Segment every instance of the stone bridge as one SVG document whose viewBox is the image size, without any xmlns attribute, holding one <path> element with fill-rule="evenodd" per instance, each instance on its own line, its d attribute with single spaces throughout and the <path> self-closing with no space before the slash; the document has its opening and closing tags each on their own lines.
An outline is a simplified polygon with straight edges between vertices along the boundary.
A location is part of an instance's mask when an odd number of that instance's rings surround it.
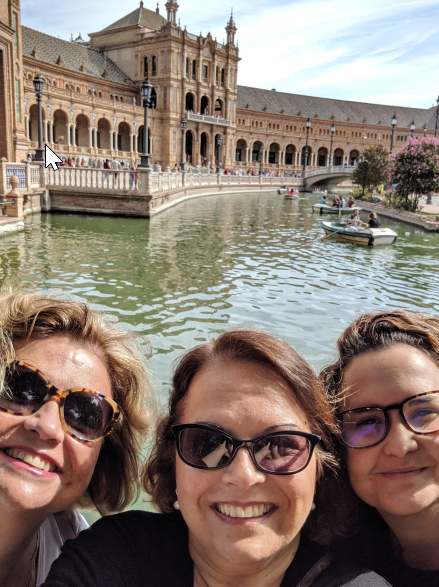
<svg viewBox="0 0 439 587">
<path fill-rule="evenodd" d="M 313 186 L 317 184 L 327 187 L 329 191 L 333 190 L 337 185 L 351 178 L 353 172 L 356 168 L 356 166 L 330 166 L 328 167 L 320 167 L 314 170 L 306 171 L 305 182 L 305 186 L 304 184 L 305 191 L 311 191 Z"/>
</svg>

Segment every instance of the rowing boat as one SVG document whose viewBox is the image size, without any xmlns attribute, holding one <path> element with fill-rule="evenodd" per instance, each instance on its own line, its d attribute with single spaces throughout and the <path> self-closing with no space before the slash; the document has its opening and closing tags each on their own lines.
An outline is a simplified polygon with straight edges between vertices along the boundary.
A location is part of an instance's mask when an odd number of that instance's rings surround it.
<svg viewBox="0 0 439 587">
<path fill-rule="evenodd" d="M 327 195 L 328 193 L 328 191 L 327 190 L 321 191 L 317 190 L 313 190 L 312 193 L 312 195 Z"/>
<path fill-rule="evenodd" d="M 340 208 L 327 205 L 319 204 L 321 203 L 317 203 L 312 206 L 313 212 L 317 212 L 317 211 L 321 214 L 325 213 L 334 214 L 339 214 L 339 212 L 342 214 L 352 214 L 356 209 L 359 212 L 363 209 L 360 207 Z"/>
<path fill-rule="evenodd" d="M 361 230 L 356 231 L 351 227 L 344 223 L 335 222 L 321 221 L 321 225 L 326 235 L 336 240 L 343 242 L 358 244 L 366 246 L 373 246 L 394 244 L 397 238 L 397 233 L 389 228 L 381 228 Z"/>
</svg>

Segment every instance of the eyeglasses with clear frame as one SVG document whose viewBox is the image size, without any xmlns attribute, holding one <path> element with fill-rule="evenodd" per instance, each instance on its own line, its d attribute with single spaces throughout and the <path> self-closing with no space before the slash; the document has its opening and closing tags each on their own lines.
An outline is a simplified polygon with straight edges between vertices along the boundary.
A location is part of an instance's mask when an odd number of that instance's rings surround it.
<svg viewBox="0 0 439 587">
<path fill-rule="evenodd" d="M 177 452 L 182 461 L 191 467 L 207 470 L 219 470 L 230 464 L 241 447 L 246 447 L 254 464 L 258 470 L 275 475 L 288 475 L 295 474 L 306 468 L 310 461 L 315 447 L 321 439 L 318 435 L 300 431 L 283 431 L 275 432 L 250 440 L 242 440 L 236 438 L 216 427 L 203 424 L 194 423 L 171 426 L 176 442 Z"/>
<path fill-rule="evenodd" d="M 383 441 L 389 431 L 390 423 L 388 412 L 392 410 L 398 410 L 401 420 L 406 428 L 417 435 L 429 435 L 439 432 L 439 389 L 412 396 L 400 403 L 391 404 L 385 407 L 373 406 L 361 407 L 345 411 L 338 414 L 341 424 L 342 438 L 347 447 L 358 449 L 368 448 L 376 445 Z"/>
</svg>

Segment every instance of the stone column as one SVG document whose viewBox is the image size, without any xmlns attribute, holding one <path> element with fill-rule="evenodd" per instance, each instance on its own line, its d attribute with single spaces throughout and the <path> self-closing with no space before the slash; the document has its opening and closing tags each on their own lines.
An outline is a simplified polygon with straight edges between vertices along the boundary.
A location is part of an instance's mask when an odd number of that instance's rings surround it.
<svg viewBox="0 0 439 587">
<path fill-rule="evenodd" d="M 53 144 L 55 142 L 54 135 L 54 121 L 52 120 L 50 120 L 50 142 Z"/>
<path fill-rule="evenodd" d="M 29 126 L 30 121 L 29 116 L 25 116 L 25 120 L 26 138 L 29 139 L 30 139 Z"/>
<path fill-rule="evenodd" d="M 114 149 L 114 131 L 112 130 L 110 130 L 110 150 L 113 151 Z"/>
<path fill-rule="evenodd" d="M 130 133 L 130 153 L 133 153 L 134 151 L 133 140 L 134 136 L 133 133 Z"/>
<path fill-rule="evenodd" d="M 114 131 L 114 150 L 117 151 L 118 151 L 118 130 Z"/>
<path fill-rule="evenodd" d="M 70 126 L 72 126 L 72 146 L 76 147 L 77 146 L 76 143 L 76 124 L 74 123 Z"/>
<path fill-rule="evenodd" d="M 93 148 L 93 138 L 92 136 L 93 130 L 90 126 L 89 128 L 89 147 L 92 148 Z"/>
<path fill-rule="evenodd" d="M 67 145 L 70 146 L 71 146 L 71 134 L 70 130 L 71 128 L 71 124 L 69 123 L 66 124 L 67 132 Z"/>
</svg>

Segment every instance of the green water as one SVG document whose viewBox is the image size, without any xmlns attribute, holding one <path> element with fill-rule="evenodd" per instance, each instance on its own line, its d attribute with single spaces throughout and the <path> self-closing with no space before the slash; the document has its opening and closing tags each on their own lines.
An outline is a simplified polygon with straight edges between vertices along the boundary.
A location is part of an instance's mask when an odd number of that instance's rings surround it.
<svg viewBox="0 0 439 587">
<path fill-rule="evenodd" d="M 93 303 L 123 326 L 147 336 L 154 350 L 149 365 L 154 378 L 155 388 L 163 404 L 167 396 L 170 365 L 186 349 L 209 339 L 213 334 L 233 325 L 256 324 L 280 334 L 318 370 L 335 355 L 335 341 L 343 329 L 361 312 L 400 308 L 439 314 L 439 234 L 425 232 L 410 226 L 383 221 L 383 226 L 391 226 L 399 235 L 394 246 L 370 248 L 318 239 L 323 235 L 317 215 L 312 213 L 311 204 L 319 198 L 303 195 L 299 201 L 288 201 L 276 194 L 249 194 L 225 195 L 190 200 L 148 220 L 76 215 L 43 215 L 26 220 L 26 231 L 1 239 L 0 283 L 7 278 L 13 285 L 24 284 L 46 291 L 60 290 Z M 148 507 L 139 501 L 135 507 Z M 86 515 L 90 522 L 96 518 Z"/>
<path fill-rule="evenodd" d="M 319 198 L 303 195 L 299 201 L 287 200 L 276 194 L 249 194 L 223 195 L 190 200 L 160 214 L 151 220 L 75 215 L 40 215 L 27 220 L 25 232 L 5 237 L 1 241 L 0 283 L 8 278 L 12 284 L 25 284 L 45 291 L 57 289 L 92 302 L 124 326 L 147 336 L 154 348 L 150 365 L 159 397 L 166 398 L 170 365 L 185 349 L 232 325 L 257 324 L 279 333 L 317 369 L 333 357 L 337 335 L 361 312 L 400 308 L 439 313 L 439 235 L 382 219 L 383 226 L 391 226 L 399 235 L 394 246 L 370 248 L 318 239 L 323 233 L 319 225 L 319 216 L 312 213 L 311 204 Z"/>
</svg>

